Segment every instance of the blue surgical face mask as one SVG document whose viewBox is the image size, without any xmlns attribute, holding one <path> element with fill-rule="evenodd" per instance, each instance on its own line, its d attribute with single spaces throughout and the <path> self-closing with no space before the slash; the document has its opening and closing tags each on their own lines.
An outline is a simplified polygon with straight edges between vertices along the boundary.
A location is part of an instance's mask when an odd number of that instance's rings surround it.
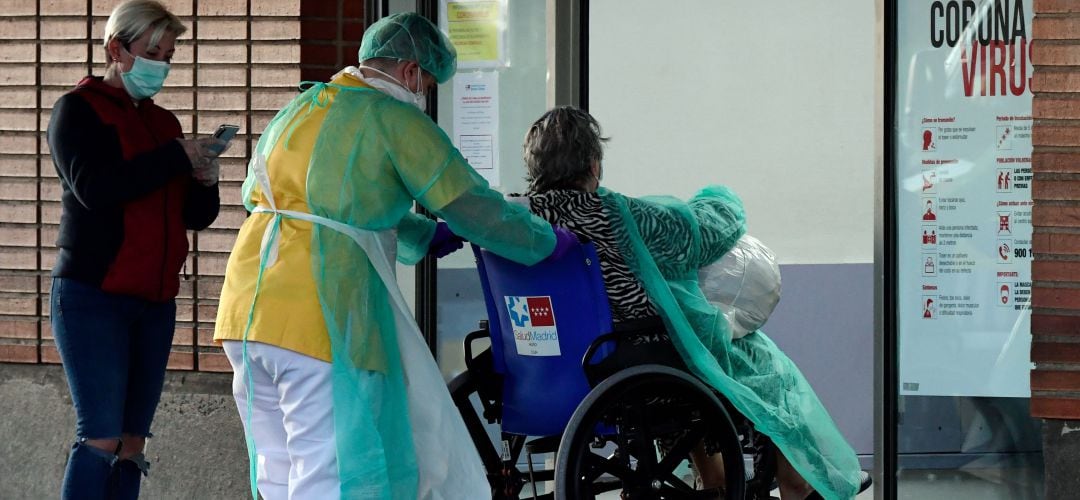
<svg viewBox="0 0 1080 500">
<path fill-rule="evenodd" d="M 154 61 L 138 56 L 134 56 L 124 48 L 124 51 L 134 58 L 134 62 L 130 70 L 121 74 L 124 87 L 132 98 L 139 100 L 154 96 L 161 90 L 170 70 L 170 64 L 163 61 Z"/>
</svg>

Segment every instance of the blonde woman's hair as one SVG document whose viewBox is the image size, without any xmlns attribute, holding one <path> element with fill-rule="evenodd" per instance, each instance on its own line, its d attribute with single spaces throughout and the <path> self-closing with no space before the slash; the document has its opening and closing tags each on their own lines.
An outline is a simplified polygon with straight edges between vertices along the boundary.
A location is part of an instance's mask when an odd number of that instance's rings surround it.
<svg viewBox="0 0 1080 500">
<path fill-rule="evenodd" d="M 155 46 L 166 32 L 174 33 L 178 37 L 188 29 L 180 20 L 159 2 L 151 0 L 129 0 L 115 7 L 107 21 L 103 38 L 106 51 L 110 41 L 117 38 L 126 48 L 148 30 L 152 30 L 148 46 Z"/>
</svg>

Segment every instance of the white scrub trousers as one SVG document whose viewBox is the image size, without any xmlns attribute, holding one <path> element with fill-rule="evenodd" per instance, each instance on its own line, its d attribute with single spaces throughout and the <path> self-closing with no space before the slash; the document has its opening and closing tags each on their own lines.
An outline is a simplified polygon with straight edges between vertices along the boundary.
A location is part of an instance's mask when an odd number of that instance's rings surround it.
<svg viewBox="0 0 1080 500">
<path fill-rule="evenodd" d="M 337 466 L 333 416 L 331 363 L 264 343 L 248 341 L 248 353 L 253 389 L 253 405 L 249 428 L 247 402 L 248 389 L 243 360 L 243 343 L 239 341 L 223 341 L 223 348 L 234 370 L 233 393 L 246 433 L 254 440 L 257 456 L 257 488 L 265 500 L 322 499 L 340 499 L 340 484 Z M 382 374 L 367 371 L 371 375 L 367 389 L 372 394 L 382 390 Z"/>
</svg>

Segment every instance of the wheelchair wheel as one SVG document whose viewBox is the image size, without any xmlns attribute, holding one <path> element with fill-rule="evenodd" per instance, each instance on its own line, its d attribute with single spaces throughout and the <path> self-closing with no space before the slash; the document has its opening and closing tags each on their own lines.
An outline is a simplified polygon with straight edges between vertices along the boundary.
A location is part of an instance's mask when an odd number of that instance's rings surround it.
<svg viewBox="0 0 1080 500">
<path fill-rule="evenodd" d="M 642 365 L 620 371 L 602 382 L 591 391 L 574 413 L 561 440 L 556 459 L 556 499 L 591 499 L 602 492 L 621 490 L 621 499 L 697 499 L 712 498 L 743 499 L 745 488 L 744 465 L 739 437 L 723 405 L 711 389 L 684 372 L 660 365 Z M 710 453 L 717 452 L 724 458 L 725 486 L 723 490 L 697 490 L 693 482 L 676 476 L 676 470 L 688 460 L 689 452 L 703 442 Z"/>
</svg>

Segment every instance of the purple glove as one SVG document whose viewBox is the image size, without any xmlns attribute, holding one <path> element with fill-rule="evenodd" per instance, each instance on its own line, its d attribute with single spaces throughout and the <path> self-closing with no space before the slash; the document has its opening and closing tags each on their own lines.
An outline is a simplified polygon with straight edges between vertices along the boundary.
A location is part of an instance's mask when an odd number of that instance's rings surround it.
<svg viewBox="0 0 1080 500">
<path fill-rule="evenodd" d="M 442 221 L 438 222 L 433 236 L 429 245 L 428 256 L 434 255 L 438 258 L 444 257 L 462 248 L 464 239 L 454 234 L 449 228 L 446 223 Z"/>
<path fill-rule="evenodd" d="M 572 231 L 560 226 L 552 226 L 556 239 L 556 243 L 554 249 L 547 259 L 557 259 L 561 257 L 573 248 L 579 245 L 579 239 Z"/>
</svg>

